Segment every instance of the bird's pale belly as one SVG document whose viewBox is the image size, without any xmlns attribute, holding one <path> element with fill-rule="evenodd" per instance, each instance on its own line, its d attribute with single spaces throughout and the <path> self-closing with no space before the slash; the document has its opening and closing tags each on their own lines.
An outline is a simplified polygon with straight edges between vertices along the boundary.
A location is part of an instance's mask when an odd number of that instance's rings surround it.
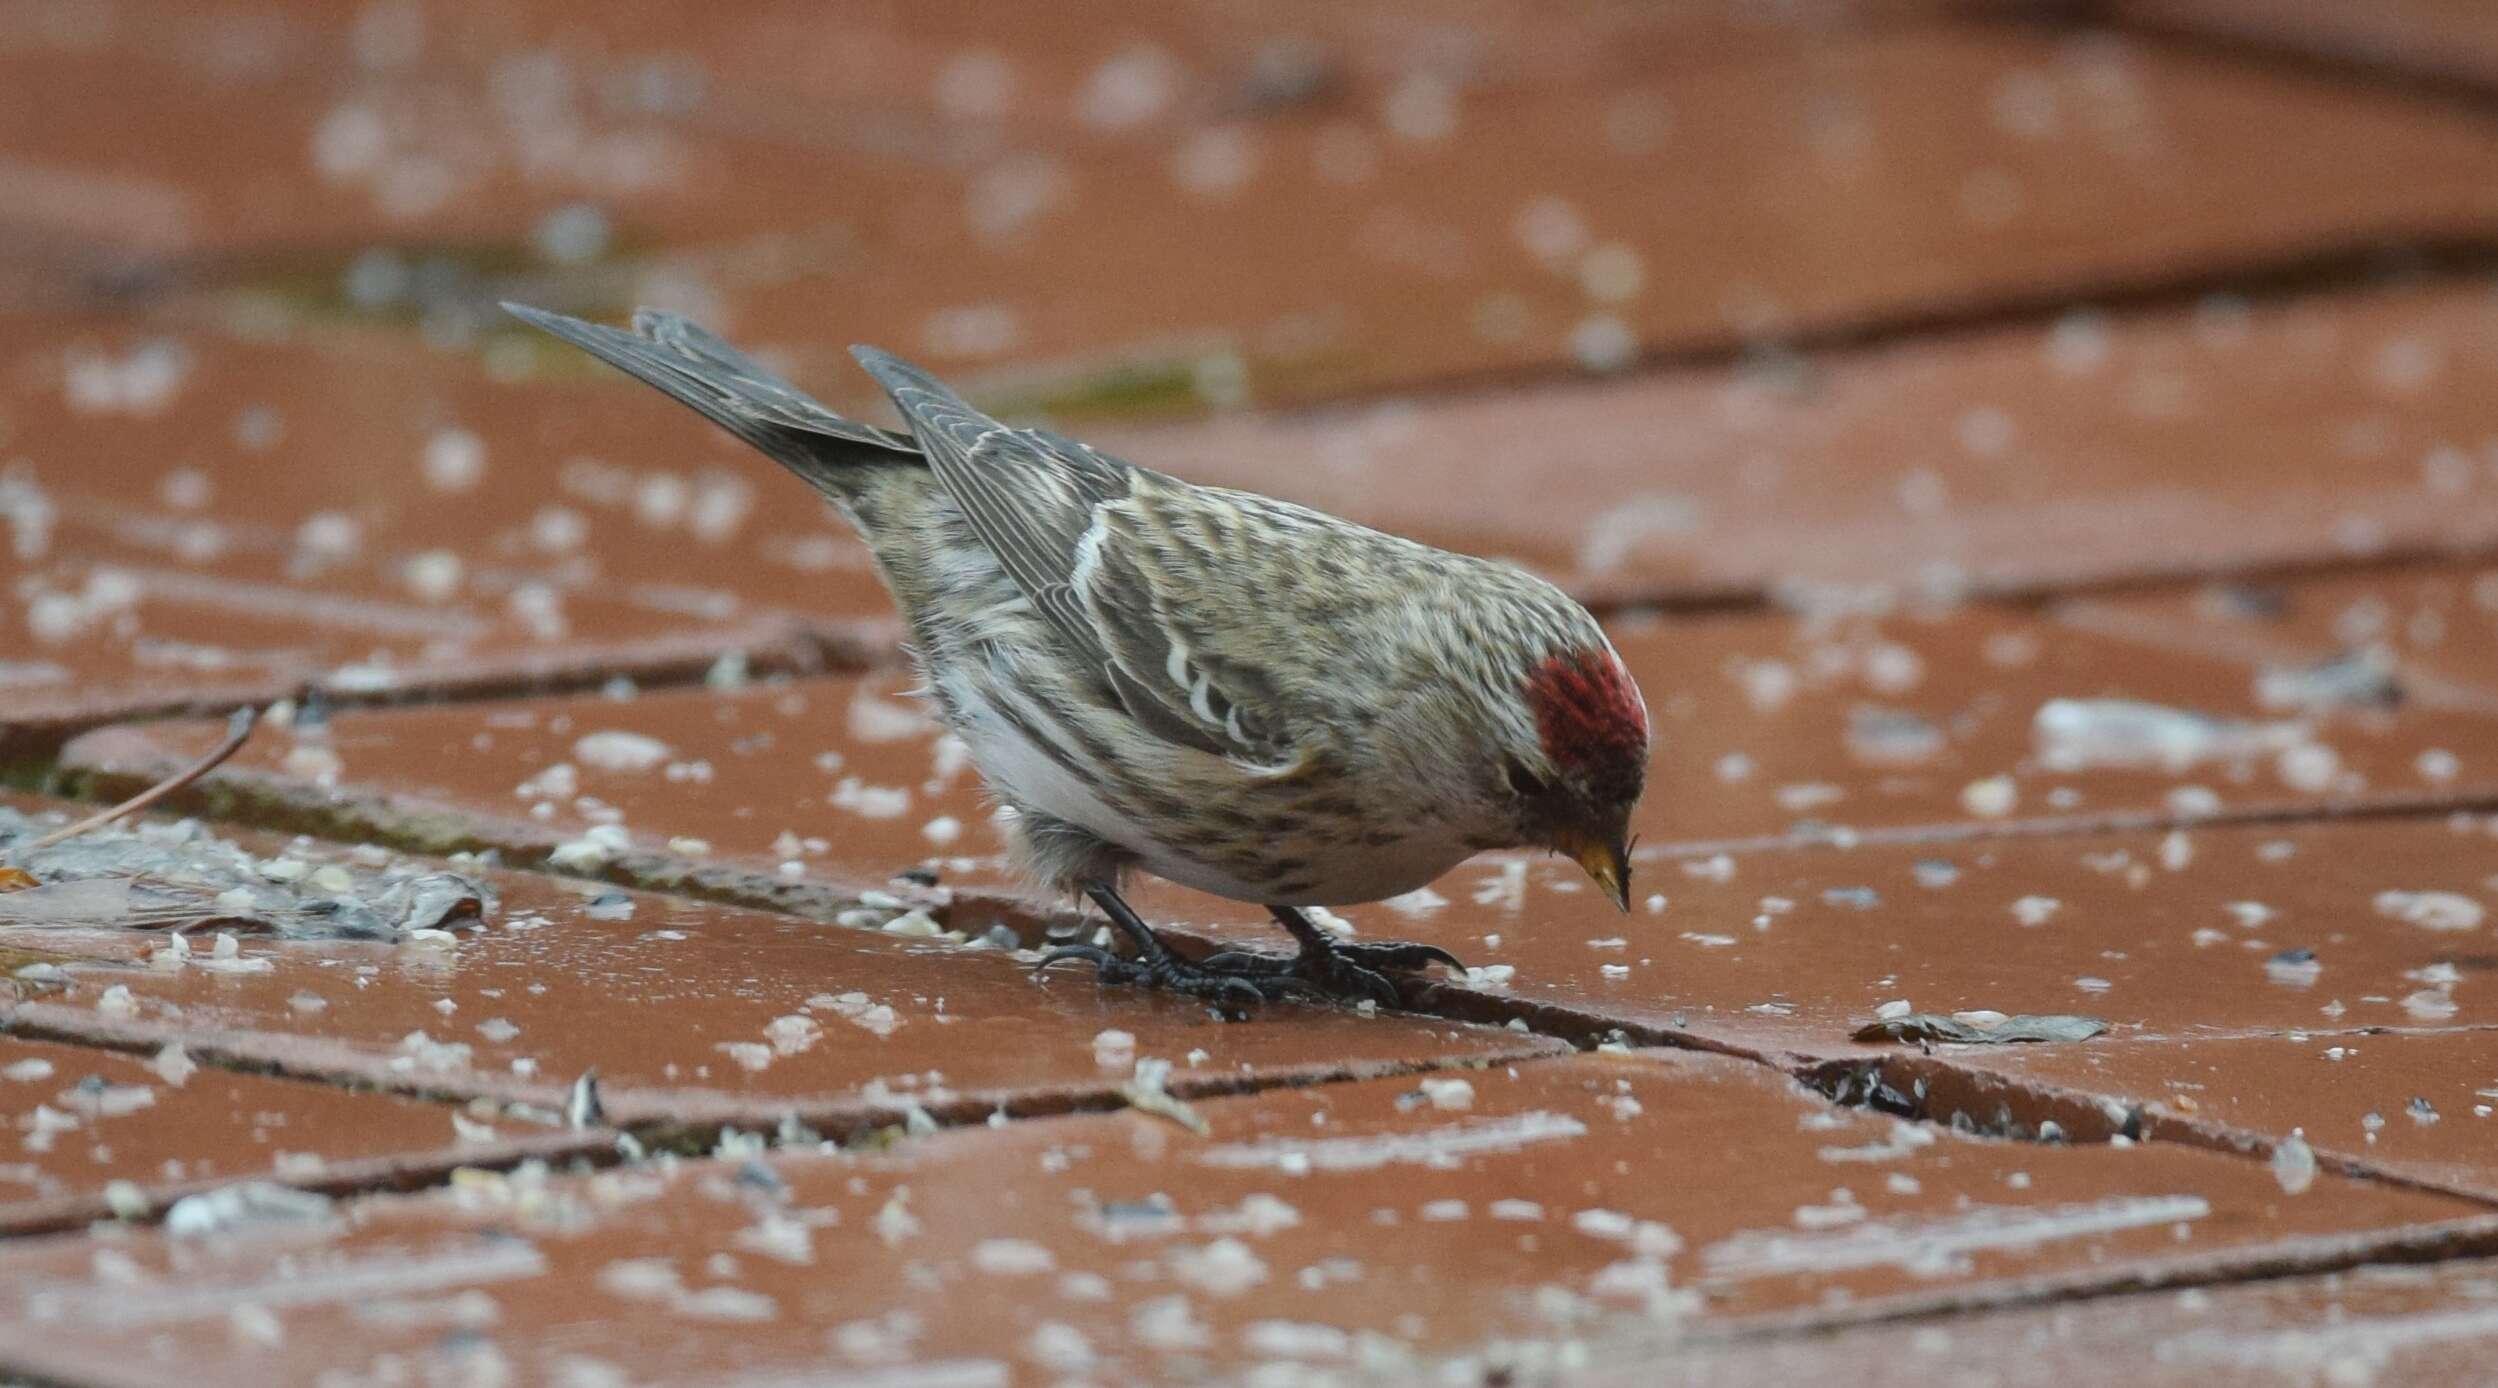
<svg viewBox="0 0 2498 1388">
<path fill-rule="evenodd" d="M 1276 905 L 1350 905 L 1398 895 L 1420 888 L 1465 860 L 1473 851 L 1452 836 L 1421 828 L 1385 845 L 1344 833 L 1244 841 L 1219 857 L 1186 853 L 1161 842 L 1115 809 L 1098 791 L 1029 739 L 989 703 L 990 695 L 975 682 L 957 678 L 946 681 L 960 719 L 955 729 L 969 747 L 974 765 L 1007 804 L 1076 825 L 1134 857 L 1142 870 L 1190 888 L 1235 900 Z M 1265 874 L 1279 862 L 1290 862 L 1292 870 L 1279 876 Z"/>
<path fill-rule="evenodd" d="M 1275 845 L 1276 853 L 1290 853 L 1309 864 L 1308 870 L 1294 873 L 1295 883 L 1308 883 L 1306 891 L 1286 892 L 1230 874 L 1223 867 L 1156 849 L 1139 853 L 1141 869 L 1196 890 L 1235 900 L 1286 906 L 1348 906 L 1405 894 L 1427 885 L 1472 855 L 1465 846 L 1439 843 L 1419 836 L 1388 847 L 1348 845 L 1343 852 L 1308 851 L 1308 845 Z"/>
</svg>

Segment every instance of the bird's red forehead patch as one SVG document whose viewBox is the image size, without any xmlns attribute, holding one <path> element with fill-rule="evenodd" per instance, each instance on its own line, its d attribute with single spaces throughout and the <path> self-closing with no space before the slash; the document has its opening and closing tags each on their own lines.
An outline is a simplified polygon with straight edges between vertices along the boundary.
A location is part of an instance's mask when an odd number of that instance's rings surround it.
<svg viewBox="0 0 2498 1388">
<path fill-rule="evenodd" d="M 1586 773 L 1643 763 L 1649 742 L 1649 723 L 1640 694 L 1615 653 L 1596 647 L 1560 653 L 1543 660 L 1527 677 L 1527 698 L 1537 720 L 1539 738 L 1546 755 L 1560 768 Z"/>
</svg>

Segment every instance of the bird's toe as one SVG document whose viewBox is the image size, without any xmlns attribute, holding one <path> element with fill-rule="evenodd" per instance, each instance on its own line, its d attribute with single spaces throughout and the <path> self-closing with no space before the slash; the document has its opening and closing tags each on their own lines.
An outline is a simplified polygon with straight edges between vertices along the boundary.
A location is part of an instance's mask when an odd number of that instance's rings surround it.
<svg viewBox="0 0 2498 1388">
<path fill-rule="evenodd" d="M 1069 944 L 1052 949 L 1033 964 L 1034 977 L 1061 963 L 1089 963 L 1096 967 L 1098 983 L 1146 987 L 1242 1009 L 1282 1000 L 1326 1000 L 1325 991 L 1277 966 L 1265 955 L 1243 955 L 1237 967 L 1211 959 L 1196 964 L 1175 955 L 1146 960 L 1131 959 L 1092 944 Z"/>
<path fill-rule="evenodd" d="M 1256 1005 L 1280 999 L 1288 995 L 1262 986 L 1262 980 L 1228 974 L 1194 971 L 1167 981 L 1163 986 L 1185 994 L 1217 1002 Z"/>
<path fill-rule="evenodd" d="M 1207 969 L 1247 976 L 1285 975 L 1292 972 L 1295 960 L 1255 951 L 1234 949 L 1220 951 L 1202 960 L 1200 966 Z"/>
<path fill-rule="evenodd" d="M 1369 969 L 1390 972 L 1418 972 L 1436 962 L 1462 974 L 1466 966 L 1450 952 L 1437 946 L 1418 942 L 1339 943 L 1335 950 L 1342 956 Z"/>
<path fill-rule="evenodd" d="M 1063 962 L 1091 963 L 1096 967 L 1100 981 L 1114 983 L 1131 983 L 1145 980 L 1147 971 L 1140 965 L 1098 946 L 1086 944 L 1071 944 L 1055 948 L 1044 955 L 1034 964 L 1032 972 L 1036 976 Z"/>
<path fill-rule="evenodd" d="M 1402 1006 L 1402 997 L 1395 983 L 1378 971 L 1357 963 L 1346 962 L 1341 968 L 1339 976 L 1341 989 L 1348 994 L 1356 993 L 1381 1007 L 1393 1009 Z"/>
<path fill-rule="evenodd" d="M 1404 1006 L 1396 974 L 1414 973 L 1436 963 L 1462 968 L 1450 953 L 1432 945 L 1384 942 L 1373 944 L 1342 943 L 1286 958 L 1253 950 L 1228 949 L 1195 961 L 1162 949 L 1134 959 L 1093 944 L 1065 944 L 1046 953 L 1033 967 L 1036 975 L 1064 962 L 1093 963 L 1103 984 L 1143 986 L 1212 1002 L 1236 1015 L 1262 1004 L 1287 1001 L 1347 1004 L 1371 1003 L 1390 1010 Z"/>
</svg>

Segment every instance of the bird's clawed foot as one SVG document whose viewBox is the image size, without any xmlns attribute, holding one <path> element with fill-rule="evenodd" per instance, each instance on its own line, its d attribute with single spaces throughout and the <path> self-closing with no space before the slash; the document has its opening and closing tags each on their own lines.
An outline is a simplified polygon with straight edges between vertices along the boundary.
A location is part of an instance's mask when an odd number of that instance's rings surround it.
<svg viewBox="0 0 2498 1388">
<path fill-rule="evenodd" d="M 1299 979 L 1281 974 L 1256 974 L 1211 967 L 1186 960 L 1165 947 L 1137 958 L 1125 958 L 1099 946 L 1082 944 L 1055 947 L 1034 966 L 1037 973 L 1063 961 L 1093 962 L 1102 983 L 1146 986 L 1226 1005 L 1252 1005 L 1302 995 L 1316 996 Z"/>
<path fill-rule="evenodd" d="M 1269 908 L 1302 945 L 1298 954 L 1289 958 L 1230 949 L 1192 962 L 1171 950 L 1111 891 L 1099 887 L 1089 892 L 1136 947 L 1136 958 L 1126 958 L 1091 944 L 1062 946 L 1047 953 L 1036 966 L 1036 972 L 1068 960 L 1094 963 L 1104 983 L 1145 985 L 1225 1004 L 1246 1004 L 1290 999 L 1355 1003 L 1369 1001 L 1387 1009 L 1402 1006 L 1401 992 L 1391 975 L 1417 973 L 1435 962 L 1462 971 L 1464 966 L 1450 953 L 1433 945 L 1404 942 L 1347 942 L 1334 940 L 1290 907 Z"/>
<path fill-rule="evenodd" d="M 1302 984 L 1313 994 L 1336 1000 L 1356 1003 L 1367 1000 L 1387 1009 L 1402 1006 L 1401 992 L 1391 975 L 1417 973 L 1436 962 L 1462 972 L 1464 965 L 1447 951 L 1428 944 L 1405 942 L 1341 942 L 1315 932 L 1302 940 L 1302 949 L 1290 959 L 1230 949 L 1203 960 L 1202 968 L 1227 970 L 1238 976 L 1288 980 Z"/>
</svg>

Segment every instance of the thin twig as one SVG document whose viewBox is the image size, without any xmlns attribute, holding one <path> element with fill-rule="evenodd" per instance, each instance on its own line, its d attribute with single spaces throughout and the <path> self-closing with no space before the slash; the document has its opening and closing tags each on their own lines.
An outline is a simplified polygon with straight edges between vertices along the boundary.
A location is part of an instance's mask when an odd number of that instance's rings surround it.
<svg viewBox="0 0 2498 1388">
<path fill-rule="evenodd" d="M 249 705 L 237 709 L 229 719 L 227 734 L 220 744 L 188 767 L 124 801 L 22 846 L 21 855 L 44 849 L 139 812 L 201 778 L 232 756 L 248 739 L 257 723 L 257 710 Z"/>
</svg>

